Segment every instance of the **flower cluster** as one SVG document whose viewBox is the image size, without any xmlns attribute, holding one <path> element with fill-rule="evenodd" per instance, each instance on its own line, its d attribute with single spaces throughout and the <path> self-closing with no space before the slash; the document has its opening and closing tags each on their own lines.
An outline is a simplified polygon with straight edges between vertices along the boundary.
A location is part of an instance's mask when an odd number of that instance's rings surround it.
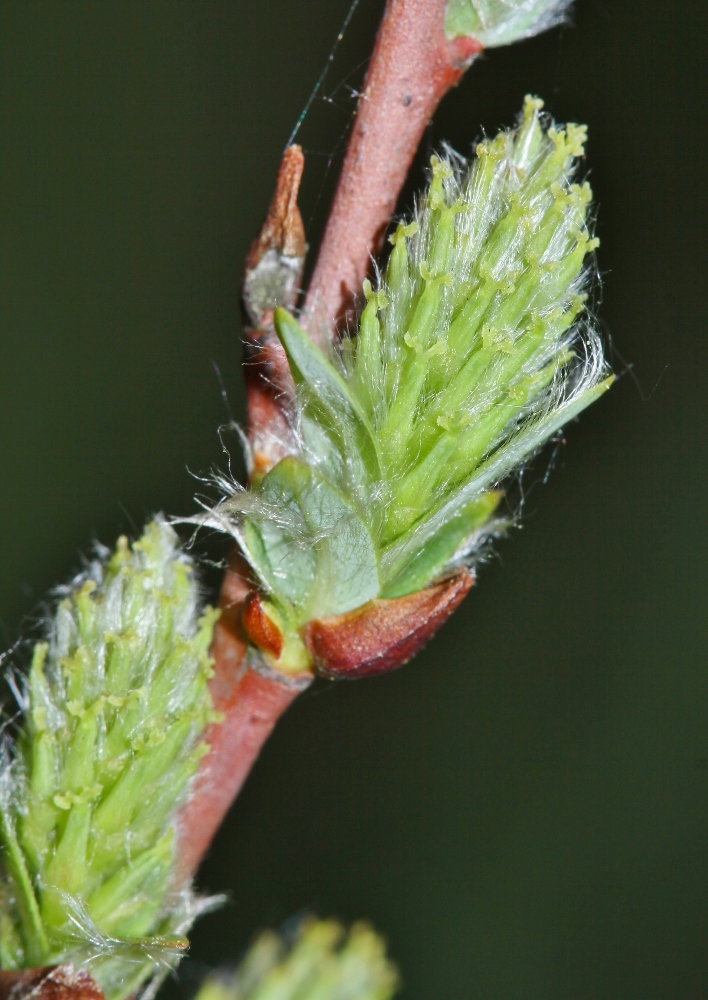
<svg viewBox="0 0 708 1000">
<path fill-rule="evenodd" d="M 208 609 L 198 618 L 198 590 L 190 561 L 179 551 L 175 532 L 163 521 L 154 521 L 132 547 L 121 537 L 114 553 L 97 560 L 68 588 L 51 623 L 48 640 L 36 644 L 25 692 L 20 695 L 23 725 L 11 755 L 9 746 L 0 778 L 0 828 L 6 869 L 0 918 L 0 959 L 5 969 L 41 966 L 69 960 L 86 966 L 111 998 L 130 994 L 160 963 L 174 960 L 183 945 L 173 937 L 186 931 L 193 906 L 187 887 L 173 885 L 174 819 L 205 748 L 199 737 L 213 714 L 206 683 L 212 669 L 208 654 L 216 612 Z"/>
<path fill-rule="evenodd" d="M 194 1000 L 390 1000 L 398 987 L 398 972 L 386 955 L 385 943 L 367 924 L 357 923 L 346 929 L 335 920 L 316 920 L 311 918 L 300 921 L 294 933 L 284 937 L 270 932 L 263 932 L 253 944 L 236 971 L 232 973 L 218 973 L 208 978 Z"/>
<path fill-rule="evenodd" d="M 269 599 L 268 614 L 291 640 L 287 648 L 293 670 L 307 664 L 307 655 L 296 636 L 308 621 L 351 611 L 373 599 L 402 597 L 421 590 L 476 554 L 494 527 L 499 483 L 531 457 L 540 446 L 610 386 L 599 339 L 584 316 L 589 256 L 597 245 L 588 228 L 590 185 L 573 182 L 587 134 L 583 126 L 554 127 L 542 111 L 542 101 L 528 97 L 518 128 L 478 143 L 471 165 L 450 151 L 432 158 L 430 184 L 411 222 L 397 226 L 387 267 L 374 288 L 365 282 L 366 301 L 355 336 L 345 338 L 326 357 L 285 309 L 275 310 L 275 328 L 284 347 L 296 389 L 291 417 L 295 447 L 247 492 L 234 491 L 204 520 L 234 533 Z"/>
</svg>

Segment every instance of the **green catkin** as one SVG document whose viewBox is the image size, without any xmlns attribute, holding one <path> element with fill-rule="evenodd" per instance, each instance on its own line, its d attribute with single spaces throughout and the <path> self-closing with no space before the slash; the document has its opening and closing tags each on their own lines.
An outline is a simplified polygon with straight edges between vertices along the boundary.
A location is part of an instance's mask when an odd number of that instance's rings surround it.
<svg viewBox="0 0 708 1000">
<path fill-rule="evenodd" d="M 160 966 L 174 963 L 178 951 L 165 945 L 166 937 L 183 934 L 194 909 L 188 887 L 171 884 L 174 861 L 174 819 L 204 751 L 200 735 L 213 715 L 206 683 L 212 670 L 208 650 L 217 613 L 209 609 L 198 617 L 198 590 L 190 561 L 180 552 L 175 533 L 163 520 L 155 520 L 132 547 L 122 537 L 109 560 L 95 562 L 58 605 L 48 642 L 36 643 L 28 680 L 28 703 L 13 756 L 6 760 L 1 777 L 0 812 L 6 876 L 0 900 L 0 960 L 4 968 L 21 968 L 69 960 L 82 964 L 97 978 L 110 1000 L 134 990 Z"/>
<path fill-rule="evenodd" d="M 453 155 L 432 158 L 430 184 L 413 221 L 396 229 L 388 262 L 375 291 L 367 281 L 359 331 L 326 357 L 285 310 L 275 310 L 275 328 L 285 349 L 297 389 L 294 427 L 299 446 L 250 492 L 230 495 L 203 521 L 235 533 L 292 641 L 308 619 L 355 609 L 365 598 L 402 596 L 424 586 L 476 554 L 500 522 L 494 516 L 498 484 L 529 460 L 541 445 L 611 385 L 597 336 L 582 315 L 588 256 L 597 246 L 588 229 L 590 187 L 573 182 L 587 133 L 583 126 L 554 127 L 543 113 L 540 99 L 527 97 L 517 129 L 480 142 L 470 165 Z M 341 543 L 337 559 L 304 573 L 307 549 L 314 551 L 334 532 Z M 484 511 L 483 520 L 465 514 L 469 510 Z M 342 581 L 356 581 L 348 596 Z M 296 482 L 309 483 L 306 496 Z"/>
<path fill-rule="evenodd" d="M 259 935 L 235 971 L 216 973 L 207 978 L 196 995 L 195 1000 L 390 1000 L 399 987 L 398 970 L 386 955 L 385 942 L 365 923 L 356 923 L 347 930 L 335 920 L 315 920 L 311 918 L 300 922 L 296 932 L 285 938 L 268 931 Z"/>
</svg>

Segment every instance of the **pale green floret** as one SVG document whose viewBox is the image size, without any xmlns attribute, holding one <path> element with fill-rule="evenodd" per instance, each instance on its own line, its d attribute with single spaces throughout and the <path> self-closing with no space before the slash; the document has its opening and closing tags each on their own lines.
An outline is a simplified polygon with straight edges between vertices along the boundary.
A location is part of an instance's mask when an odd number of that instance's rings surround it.
<svg viewBox="0 0 708 1000">
<path fill-rule="evenodd" d="M 506 45 L 539 33 L 561 22 L 570 0 L 448 0 L 445 18 L 445 34 L 451 39 L 462 36 L 473 37 L 486 48 Z"/>
<path fill-rule="evenodd" d="M 527 97 L 519 128 L 479 143 L 471 166 L 454 155 L 433 158 L 431 182 L 412 223 L 399 226 L 391 238 L 392 251 L 377 289 L 364 285 L 365 304 L 357 333 L 326 358 L 287 311 L 276 310 L 276 329 L 286 352 L 297 391 L 295 417 L 300 450 L 275 467 L 255 490 L 226 499 L 209 521 L 234 532 L 286 624 L 295 631 L 311 618 L 348 612 L 374 597 L 399 597 L 421 588 L 475 552 L 492 529 L 497 485 L 527 461 L 540 446 L 609 387 L 601 346 L 589 323 L 583 321 L 588 256 L 598 244 L 587 229 L 590 185 L 573 183 L 578 157 L 583 156 L 586 128 L 574 124 L 558 130 L 545 121 L 540 100 Z"/>
<path fill-rule="evenodd" d="M 99 981 L 110 999 L 126 995 L 179 951 L 180 941 L 168 940 L 186 931 L 191 903 L 187 886 L 173 885 L 175 815 L 206 746 L 199 737 L 213 715 L 206 683 L 212 669 L 208 653 L 216 612 L 208 609 L 198 618 L 198 590 L 190 561 L 180 552 L 175 532 L 164 521 L 153 521 L 132 548 L 123 537 L 106 563 L 96 561 L 58 604 L 48 641 L 36 644 L 27 684 L 27 704 L 13 759 L 5 763 L 0 781 L 0 816 L 6 875 L 0 927 L 0 959 L 3 969 L 53 964 L 66 958 L 84 965 Z"/>
<path fill-rule="evenodd" d="M 271 932 L 261 934 L 250 949 L 235 972 L 214 975 L 207 979 L 196 995 L 195 1000 L 390 1000 L 398 988 L 398 972 L 386 955 L 384 941 L 366 924 L 354 924 L 347 932 L 338 922 L 307 920 L 300 925 L 294 938 L 288 941 Z"/>
</svg>

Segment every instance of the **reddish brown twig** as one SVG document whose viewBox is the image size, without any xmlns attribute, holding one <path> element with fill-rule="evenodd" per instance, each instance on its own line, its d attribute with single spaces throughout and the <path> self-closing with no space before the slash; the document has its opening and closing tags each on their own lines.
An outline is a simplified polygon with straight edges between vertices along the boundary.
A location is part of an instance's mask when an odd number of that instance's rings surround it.
<svg viewBox="0 0 708 1000">
<path fill-rule="evenodd" d="M 311 680 L 311 674 L 290 679 L 249 662 L 242 618 L 247 597 L 252 590 L 245 564 L 235 551 L 220 592 L 221 617 L 216 626 L 211 652 L 215 662 L 210 688 L 215 710 L 222 714 L 222 721 L 210 726 L 204 737 L 210 749 L 202 762 L 193 791 L 178 817 L 178 849 L 177 884 L 193 874 L 280 715 Z M 245 333 L 245 371 L 248 411 L 248 434 L 252 460 L 251 477 L 261 476 L 284 454 L 290 431 L 278 397 L 288 390 L 289 374 L 285 357 L 273 330 L 273 309 L 276 304 L 293 307 L 297 299 L 306 249 L 303 225 L 297 206 L 297 195 L 304 162 L 299 146 L 288 148 L 280 168 L 275 192 L 266 220 L 246 259 L 243 287 L 243 301 L 248 323 Z"/>
<path fill-rule="evenodd" d="M 215 673 L 210 686 L 214 707 L 224 719 L 210 726 L 204 738 L 211 748 L 203 760 L 191 798 L 182 810 L 178 826 L 179 844 L 177 884 L 193 874 L 278 719 L 300 691 L 312 681 L 309 675 L 290 679 L 254 669 L 246 659 L 246 646 L 241 620 L 243 604 L 250 590 L 238 558 L 226 574 L 220 599 L 221 617 L 216 626 L 211 653 L 215 660 Z"/>
<path fill-rule="evenodd" d="M 76 969 L 70 964 L 12 971 L 0 969 L 0 1000 L 73 1000 L 105 1000 L 103 992 L 94 979 L 84 970 Z"/>
<path fill-rule="evenodd" d="M 354 125 L 337 192 L 305 306 L 309 329 L 314 335 L 323 325 L 328 331 L 351 304 L 369 267 L 369 254 L 378 250 L 425 126 L 444 94 L 455 84 L 481 47 L 471 38 L 448 43 L 443 32 L 445 0 L 388 0 Z M 237 560 L 225 578 L 220 601 L 222 611 L 212 649 L 216 667 L 211 689 L 216 709 L 223 714 L 223 721 L 209 729 L 206 738 L 212 749 L 204 758 L 192 796 L 181 812 L 179 823 L 179 875 L 192 875 L 278 718 L 310 678 L 289 679 L 265 673 L 247 662 L 241 615 L 249 589 Z M 304 233 L 296 202 L 303 162 L 301 150 L 294 145 L 286 151 L 267 219 L 248 256 L 244 284 L 244 304 L 250 325 L 246 332 L 246 371 L 249 428 L 254 477 L 260 476 L 280 458 L 289 431 L 280 404 L 280 395 L 288 389 L 287 367 L 272 327 L 274 305 L 295 306 L 305 252 Z M 461 599 L 470 582 L 456 588 L 455 597 Z M 317 642 L 328 639 L 326 624 L 317 635 Z"/>
<path fill-rule="evenodd" d="M 323 328 L 329 332 L 357 298 L 373 256 L 378 253 L 423 132 L 443 96 L 458 81 L 482 46 L 472 38 L 460 38 L 448 43 L 443 31 L 446 0 L 388 0 L 363 90 L 336 193 L 306 298 L 305 313 L 310 334 L 318 336 Z"/>
</svg>

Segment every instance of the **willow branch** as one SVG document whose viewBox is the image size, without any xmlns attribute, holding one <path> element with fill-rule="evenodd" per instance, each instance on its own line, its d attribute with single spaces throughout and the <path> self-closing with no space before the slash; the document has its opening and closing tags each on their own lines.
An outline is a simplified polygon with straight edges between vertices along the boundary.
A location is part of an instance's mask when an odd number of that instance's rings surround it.
<svg viewBox="0 0 708 1000">
<path fill-rule="evenodd" d="M 388 0 L 360 101 L 338 187 L 305 306 L 310 331 L 333 330 L 335 322 L 352 305 L 368 269 L 371 254 L 378 251 L 424 129 L 442 97 L 455 84 L 482 46 L 467 37 L 449 43 L 443 34 L 445 0 Z M 237 558 L 225 577 L 220 600 L 222 616 L 216 627 L 212 652 L 215 662 L 211 690 L 215 708 L 224 718 L 205 735 L 211 751 L 204 757 L 191 798 L 181 812 L 179 824 L 180 876 L 193 874 L 280 715 L 309 682 L 310 676 L 292 679 L 264 672 L 248 660 L 242 624 L 243 607 L 250 587 Z M 274 304 L 295 308 L 306 250 L 303 227 L 296 200 L 303 166 L 302 150 L 293 145 L 286 151 L 266 221 L 247 258 L 243 290 L 247 319 L 245 368 L 252 475 L 261 475 L 280 458 L 289 429 L 278 401 L 289 380 L 286 362 L 272 326 Z"/>
<path fill-rule="evenodd" d="M 247 643 L 243 628 L 243 609 L 252 587 L 246 566 L 235 549 L 223 582 L 219 602 L 221 617 L 216 624 L 211 652 L 214 662 L 214 675 L 209 685 L 214 707 L 222 719 L 208 728 L 204 738 L 210 749 L 200 767 L 191 796 L 181 811 L 178 821 L 178 863 L 175 885 L 194 873 L 279 717 L 313 678 L 308 674 L 291 679 L 268 670 L 247 655 Z M 278 400 L 289 378 L 286 359 L 272 328 L 274 303 L 294 305 L 301 279 L 306 249 L 303 224 L 296 204 L 304 160 L 299 146 L 288 148 L 280 167 L 276 188 L 264 225 L 247 255 L 243 285 L 243 300 L 246 317 L 244 370 L 247 394 L 248 434 L 251 462 L 250 477 L 261 475 L 280 458 L 290 430 Z"/>
</svg>

